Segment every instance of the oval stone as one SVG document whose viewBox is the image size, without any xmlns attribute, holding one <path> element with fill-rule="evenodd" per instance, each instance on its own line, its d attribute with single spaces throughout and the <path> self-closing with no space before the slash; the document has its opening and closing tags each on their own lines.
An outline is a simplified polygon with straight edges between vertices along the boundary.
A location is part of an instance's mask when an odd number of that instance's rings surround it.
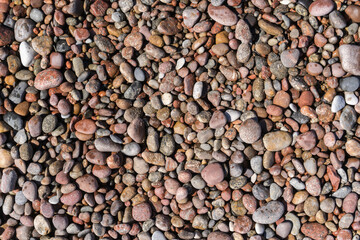
<svg viewBox="0 0 360 240">
<path fill-rule="evenodd" d="M 53 69 L 46 69 L 37 74 L 37 75 L 34 82 L 34 87 L 39 90 L 46 90 L 52 88 L 57 87 L 61 84 L 63 80 L 63 76 L 61 72 L 57 70 Z"/>
<path fill-rule="evenodd" d="M 272 201 L 257 209 L 254 213 L 252 217 L 254 222 L 262 224 L 270 224 L 274 223 L 281 218 L 285 210 L 284 205 L 280 202 L 276 201 Z"/>
</svg>

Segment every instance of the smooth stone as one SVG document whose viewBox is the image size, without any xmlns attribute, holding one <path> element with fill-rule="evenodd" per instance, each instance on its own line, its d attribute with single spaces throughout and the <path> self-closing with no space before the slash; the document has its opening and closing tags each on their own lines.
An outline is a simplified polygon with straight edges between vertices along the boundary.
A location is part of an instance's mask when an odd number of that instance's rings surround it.
<svg viewBox="0 0 360 240">
<path fill-rule="evenodd" d="M 89 174 L 84 175 L 76 179 L 76 182 L 79 186 L 80 190 L 81 190 L 88 193 L 93 193 L 97 190 L 99 186 L 97 181 L 95 177 Z"/>
<path fill-rule="evenodd" d="M 102 137 L 104 138 L 99 138 L 95 139 L 94 144 L 96 149 L 101 152 L 118 152 L 122 150 L 122 146 L 121 145 L 114 142 L 109 138 L 107 137 Z"/>
<path fill-rule="evenodd" d="M 355 92 L 346 92 L 344 93 L 345 99 L 346 104 L 354 106 L 358 103 L 359 99 L 354 93 Z"/>
<path fill-rule="evenodd" d="M 345 12 L 354 23 L 360 23 L 360 6 L 356 5 L 348 5 L 348 6 L 345 10 Z"/>
<path fill-rule="evenodd" d="M 247 43 L 251 42 L 252 38 L 252 34 L 250 28 L 250 27 L 246 22 L 245 20 L 241 19 L 240 19 L 237 24 L 236 26 L 235 33 L 235 38 L 239 40 L 243 43 Z"/>
<path fill-rule="evenodd" d="M 124 154 L 128 156 L 135 156 L 140 153 L 141 149 L 140 145 L 139 144 L 135 142 L 131 142 L 131 143 L 126 144 L 121 151 Z"/>
<path fill-rule="evenodd" d="M 63 75 L 60 71 L 53 69 L 46 69 L 37 74 L 34 83 L 34 87 L 39 90 L 48 90 L 48 89 L 57 87 L 62 83 L 63 79 Z"/>
<path fill-rule="evenodd" d="M 33 31 L 34 26 L 35 28 L 35 23 L 31 19 L 25 18 L 21 18 L 16 21 L 14 28 L 14 32 L 15 40 L 19 42 L 22 42 L 27 40 L 34 34 Z"/>
<path fill-rule="evenodd" d="M 306 236 L 311 238 L 315 240 L 321 240 L 325 239 L 325 238 L 328 233 L 328 229 L 324 226 L 326 225 L 322 225 L 316 222 L 312 223 L 307 223 L 303 224 L 301 228 L 301 232 Z"/>
<path fill-rule="evenodd" d="M 291 221 L 293 226 L 292 227 L 291 234 L 295 236 L 299 233 L 301 225 L 301 223 L 298 217 L 294 214 L 290 212 L 285 215 L 285 219 Z"/>
<path fill-rule="evenodd" d="M 7 112 L 3 117 L 4 122 L 8 124 L 9 126 L 15 130 L 19 131 L 20 130 L 24 127 L 24 122 L 21 116 L 20 116 L 14 112 Z"/>
<path fill-rule="evenodd" d="M 334 0 L 315 0 L 309 7 L 309 13 L 314 16 L 323 16 L 328 14 L 334 9 L 335 5 L 333 1 Z"/>
<path fill-rule="evenodd" d="M 43 216 L 39 214 L 34 219 L 34 227 L 37 232 L 42 236 L 47 235 L 50 233 L 51 229 L 51 225 L 48 219 L 47 219 Z"/>
<path fill-rule="evenodd" d="M 10 153 L 11 152 L 5 149 L 1 148 L 0 149 L 0 168 L 5 168 L 9 167 L 14 163 L 14 159 L 12 157 Z"/>
<path fill-rule="evenodd" d="M 344 198 L 352 191 L 351 187 L 347 186 L 345 186 L 341 188 L 337 190 L 337 191 L 332 194 L 332 197 L 339 198 Z"/>
<path fill-rule="evenodd" d="M 15 189 L 16 181 L 17 183 L 18 176 L 15 170 L 11 168 L 8 168 L 3 170 L 2 175 L 0 188 L 2 193 L 8 193 L 13 190 Z"/>
<path fill-rule="evenodd" d="M 0 25 L 0 47 L 8 45 L 12 43 L 14 39 L 14 34 L 13 30 L 9 28 L 2 25 Z"/>
<path fill-rule="evenodd" d="M 360 46 L 347 44 L 344 44 L 339 47 L 339 55 L 341 63 L 343 70 L 351 74 L 356 75 L 360 75 Z"/>
<path fill-rule="evenodd" d="M 271 35 L 278 36 L 276 35 L 281 35 L 283 31 L 283 29 L 279 26 L 275 24 L 262 19 L 258 21 L 258 23 L 259 27 L 265 31 L 267 33 Z"/>
<path fill-rule="evenodd" d="M 342 78 L 340 81 L 340 87 L 343 91 L 350 92 L 356 91 L 359 88 L 360 84 L 360 78 L 355 76 L 349 76 L 351 77 Z"/>
<path fill-rule="evenodd" d="M 211 18 L 222 25 L 227 26 L 232 26 L 236 24 L 238 20 L 238 18 L 235 13 L 225 6 L 217 6 L 217 7 L 210 4 L 208 7 L 208 13 L 210 17 Z"/>
<path fill-rule="evenodd" d="M 353 139 L 351 139 L 347 141 L 345 145 L 346 152 L 351 156 L 358 157 L 360 157 L 360 142 L 357 141 Z"/>
<path fill-rule="evenodd" d="M 38 36 L 31 41 L 32 48 L 38 53 L 43 56 L 45 56 L 50 54 L 53 48 L 53 42 L 51 37 L 49 36 Z"/>
<path fill-rule="evenodd" d="M 300 56 L 300 51 L 297 49 L 290 49 L 282 52 L 280 56 L 282 64 L 286 67 L 288 68 L 295 67 L 297 63 Z"/>
<path fill-rule="evenodd" d="M 11 92 L 9 96 L 9 98 L 13 103 L 18 104 L 22 102 L 24 98 L 26 93 L 25 91 L 28 86 L 28 84 L 24 81 L 20 81 L 16 86 Z"/>
<path fill-rule="evenodd" d="M 284 205 L 280 202 L 276 201 L 271 201 L 256 210 L 252 216 L 253 221 L 257 223 L 264 224 L 270 224 L 274 223 L 281 218 L 285 210 L 285 209 Z"/>
<path fill-rule="evenodd" d="M 31 66 L 34 60 L 34 58 L 37 54 L 31 46 L 26 42 L 21 42 L 19 49 L 20 56 L 21 62 L 24 67 L 28 67 Z"/>
<path fill-rule="evenodd" d="M 151 237 L 151 240 L 167 240 L 167 239 L 161 231 L 158 230 L 154 232 Z"/>
<path fill-rule="evenodd" d="M 343 110 L 340 116 L 340 126 L 344 129 L 350 132 L 355 125 L 357 120 L 357 114 L 353 107 L 347 105 Z"/>
<path fill-rule="evenodd" d="M 230 109 L 229 109 L 225 111 L 225 115 L 226 115 L 228 123 L 229 122 L 233 122 L 237 120 L 241 117 L 241 112 L 236 110 Z"/>
<path fill-rule="evenodd" d="M 39 9 L 34 8 L 30 11 L 30 15 L 29 15 L 31 19 L 37 23 L 42 22 L 44 19 L 44 13 Z"/>
<path fill-rule="evenodd" d="M 341 29 L 345 28 L 347 26 L 346 21 L 344 17 L 339 11 L 335 10 L 329 14 L 329 19 L 331 24 L 334 28 Z"/>
<path fill-rule="evenodd" d="M 193 98 L 196 100 L 201 98 L 203 91 L 203 86 L 204 86 L 203 82 L 198 81 L 198 83 L 197 81 L 194 85 L 193 94 Z"/>
<path fill-rule="evenodd" d="M 225 114 L 223 112 L 219 111 L 215 111 L 212 116 L 209 122 L 209 127 L 215 129 L 221 128 L 221 127 L 225 126 L 227 120 Z"/>
<path fill-rule="evenodd" d="M 157 28 L 157 29 L 161 34 L 168 35 L 176 35 L 179 31 L 179 29 L 177 27 L 177 22 L 176 18 L 170 17 L 169 17 L 164 20 L 160 22 Z"/>
<path fill-rule="evenodd" d="M 276 227 L 276 234 L 282 238 L 287 238 L 290 233 L 292 229 L 293 225 L 291 221 L 285 221 L 281 223 Z"/>
<path fill-rule="evenodd" d="M 261 127 L 259 123 L 256 120 L 252 119 L 246 119 L 240 126 L 239 131 L 239 135 L 242 141 L 243 141 L 246 143 L 251 144 L 257 141 L 261 136 Z"/>
<path fill-rule="evenodd" d="M 137 67 L 138 68 L 135 68 L 134 72 L 134 76 L 137 81 L 145 81 L 145 74 L 143 70 L 141 68 Z"/>
<path fill-rule="evenodd" d="M 183 11 L 183 18 L 185 26 L 189 28 L 192 28 L 199 19 L 200 17 L 200 13 L 197 9 L 187 8 Z"/>
<path fill-rule="evenodd" d="M 249 59 L 251 55 L 251 49 L 249 44 L 247 43 L 241 43 L 238 48 L 237 51 L 236 56 L 237 60 L 241 63 L 246 63 Z"/>
<path fill-rule="evenodd" d="M 285 148 L 289 146 L 291 146 L 290 145 L 292 141 L 292 137 L 288 132 L 282 131 L 278 131 L 274 132 L 271 132 L 264 135 L 263 140 L 264 145 L 267 150 L 272 151 L 280 151 Z"/>
<path fill-rule="evenodd" d="M 218 163 L 210 163 L 212 164 L 208 164 L 201 172 L 201 177 L 205 180 L 208 185 L 215 185 L 221 182 L 224 178 L 224 172 L 222 166 Z"/>
</svg>

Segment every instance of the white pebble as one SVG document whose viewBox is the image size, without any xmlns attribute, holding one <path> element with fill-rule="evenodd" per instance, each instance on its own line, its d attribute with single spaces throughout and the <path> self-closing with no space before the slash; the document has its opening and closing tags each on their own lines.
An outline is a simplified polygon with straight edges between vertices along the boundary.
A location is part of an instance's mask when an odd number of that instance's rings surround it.
<svg viewBox="0 0 360 240">
<path fill-rule="evenodd" d="M 162 93 L 161 99 L 163 104 L 167 106 L 168 105 L 170 105 L 173 101 L 173 96 L 169 93 L 164 93 L 163 95 Z"/>
<path fill-rule="evenodd" d="M 198 99 L 201 98 L 203 90 L 203 82 L 199 81 L 200 82 L 196 82 L 194 85 L 193 92 L 193 97 L 194 99 Z"/>
<path fill-rule="evenodd" d="M 344 93 L 345 97 L 345 100 L 346 104 L 350 105 L 354 105 L 353 106 L 357 104 L 359 99 L 358 98 L 353 92 L 346 92 Z"/>
<path fill-rule="evenodd" d="M 36 53 L 30 45 L 26 42 L 22 42 L 20 45 L 19 50 L 21 62 L 24 67 L 28 67 L 32 65 L 34 58 L 36 55 Z"/>
</svg>

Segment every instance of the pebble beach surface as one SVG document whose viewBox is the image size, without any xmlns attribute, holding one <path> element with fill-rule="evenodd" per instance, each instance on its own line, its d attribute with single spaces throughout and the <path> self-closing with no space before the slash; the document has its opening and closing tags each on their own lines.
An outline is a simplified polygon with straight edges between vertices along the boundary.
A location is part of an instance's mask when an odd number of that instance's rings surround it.
<svg viewBox="0 0 360 240">
<path fill-rule="evenodd" d="M 97 239 L 152 240 L 202 239 L 207 240 L 303 240 L 360 240 L 360 101 L 360 1 L 351 0 L 81 0 L 0 0 L 0 240 L 93 240 Z"/>
</svg>

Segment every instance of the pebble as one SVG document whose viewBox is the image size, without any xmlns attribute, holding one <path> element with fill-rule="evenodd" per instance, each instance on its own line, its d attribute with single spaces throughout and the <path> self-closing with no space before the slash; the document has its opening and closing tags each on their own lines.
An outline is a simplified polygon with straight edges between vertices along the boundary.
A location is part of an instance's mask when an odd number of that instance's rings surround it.
<svg viewBox="0 0 360 240">
<path fill-rule="evenodd" d="M 224 178 L 224 172 L 222 166 L 218 163 L 214 163 L 207 165 L 201 172 L 201 176 L 205 181 L 208 185 L 215 185 L 221 182 Z"/>
<path fill-rule="evenodd" d="M 24 67 L 28 67 L 32 65 L 34 60 L 34 58 L 36 55 L 36 53 L 30 45 L 26 42 L 22 42 L 20 45 L 19 50 L 21 62 Z"/>
<path fill-rule="evenodd" d="M 335 5 L 333 1 L 334 0 L 315 0 L 309 7 L 309 13 L 314 16 L 323 16 L 328 14 L 334 9 Z"/>
<path fill-rule="evenodd" d="M 98 239 L 219 239 L 357 239 L 358 222 L 359 166 L 359 89 L 358 24 L 360 20 L 360 8 L 356 1 L 308 0 L 271 2 L 264 0 L 241 1 L 237 0 L 183 1 L 160 0 L 84 1 L 18 1 L 0 0 L 0 75 L 2 87 L 0 97 L 0 172 L 1 239 Z"/>
<path fill-rule="evenodd" d="M 353 92 L 357 90 L 359 88 L 360 84 L 360 80 L 359 78 L 355 76 L 351 76 L 351 77 L 342 78 L 340 81 L 340 88 L 344 91 L 349 92 Z"/>
<path fill-rule="evenodd" d="M 11 44 L 14 39 L 14 32 L 10 29 L 4 26 L 0 25 L 0 47 L 5 46 Z"/>
<path fill-rule="evenodd" d="M 263 140 L 264 145 L 267 150 L 272 151 L 279 151 L 287 147 L 291 144 L 292 140 L 292 139 L 291 135 L 287 132 L 281 131 L 277 131 L 275 132 L 271 132 L 264 135 Z"/>
<path fill-rule="evenodd" d="M 349 15 L 349 17 L 353 22 L 358 23 L 360 22 L 360 7 L 356 5 L 350 5 L 346 7 L 345 12 L 348 17 Z"/>
<path fill-rule="evenodd" d="M 238 20 L 238 18 L 235 13 L 225 6 L 215 6 L 211 4 L 210 4 L 207 11 L 210 17 L 210 18 L 224 26 L 232 26 L 236 24 Z"/>
<path fill-rule="evenodd" d="M 360 75 L 360 57 L 359 53 L 360 49 L 360 46 L 352 45 L 348 44 L 344 44 L 339 47 L 339 55 L 341 63 L 343 70 L 353 75 Z"/>
<path fill-rule="evenodd" d="M 44 236 L 49 234 L 51 230 L 51 226 L 49 220 L 45 218 L 45 217 L 41 215 L 37 215 L 34 219 L 34 226 L 35 230 L 41 235 Z"/>
<path fill-rule="evenodd" d="M 284 66 L 288 68 L 295 67 L 299 59 L 300 55 L 300 51 L 297 49 L 289 49 L 291 50 L 286 50 L 281 53 L 280 58 L 281 56 L 281 61 Z"/>
<path fill-rule="evenodd" d="M 245 121 L 244 121 L 242 125 L 240 126 L 239 133 L 240 138 L 246 143 L 247 143 L 251 144 L 255 142 L 260 138 L 261 134 L 261 126 L 253 119 L 249 119 Z"/>
<path fill-rule="evenodd" d="M 276 234 L 282 238 L 284 238 L 288 237 L 292 229 L 293 224 L 292 223 L 291 221 L 285 221 L 283 222 L 278 225 L 277 224 L 276 230 Z"/>
<path fill-rule="evenodd" d="M 5 149 L 1 148 L 0 149 L 0 168 L 5 168 L 9 167 L 14 163 L 14 159 L 12 157 L 10 153 L 11 152 Z"/>
<path fill-rule="evenodd" d="M 35 38 L 31 41 L 31 45 L 34 50 L 38 53 L 43 56 L 49 55 L 51 53 L 53 41 L 52 41 L 51 37 L 47 36 L 40 36 Z"/>
<path fill-rule="evenodd" d="M 3 170 L 2 175 L 1 184 L 0 188 L 2 193 L 8 193 L 13 190 L 15 189 L 15 187 L 17 180 L 18 177 L 17 174 L 14 169 L 8 168 L 7 168 Z"/>
<path fill-rule="evenodd" d="M 270 224 L 274 223 L 281 218 L 285 210 L 284 205 L 281 203 L 277 201 L 271 201 L 256 210 L 252 216 L 253 221 L 257 223 L 264 224 Z"/>
<path fill-rule="evenodd" d="M 318 223 L 304 223 L 301 228 L 301 232 L 306 236 L 316 240 L 326 239 L 325 238 L 328 232 L 327 228 L 325 226 Z"/>
<path fill-rule="evenodd" d="M 122 150 L 122 146 L 120 144 L 113 142 L 110 138 L 104 137 L 102 138 L 97 138 L 94 143 L 97 150 L 101 152 L 118 152 Z"/>
<path fill-rule="evenodd" d="M 191 28 L 197 23 L 200 17 L 200 12 L 196 9 L 191 8 L 187 8 L 183 11 L 182 15 L 184 20 L 184 23 L 186 27 Z"/>
<path fill-rule="evenodd" d="M 24 41 L 26 41 L 34 34 L 33 31 L 35 24 L 31 19 L 25 18 L 21 18 L 17 20 L 14 26 L 14 34 L 15 40 L 22 43 L 27 43 Z M 20 52 L 21 54 L 21 49 Z"/>
<path fill-rule="evenodd" d="M 98 188 L 98 183 L 95 177 L 89 174 L 82 176 L 76 179 L 76 183 L 78 184 L 80 189 L 85 192 L 90 193 L 91 193 L 95 192 Z"/>
<path fill-rule="evenodd" d="M 34 83 L 34 87 L 39 90 L 45 90 L 59 86 L 61 84 L 63 80 L 63 76 L 61 72 L 57 70 L 53 69 L 46 69 L 37 74 Z"/>
</svg>

